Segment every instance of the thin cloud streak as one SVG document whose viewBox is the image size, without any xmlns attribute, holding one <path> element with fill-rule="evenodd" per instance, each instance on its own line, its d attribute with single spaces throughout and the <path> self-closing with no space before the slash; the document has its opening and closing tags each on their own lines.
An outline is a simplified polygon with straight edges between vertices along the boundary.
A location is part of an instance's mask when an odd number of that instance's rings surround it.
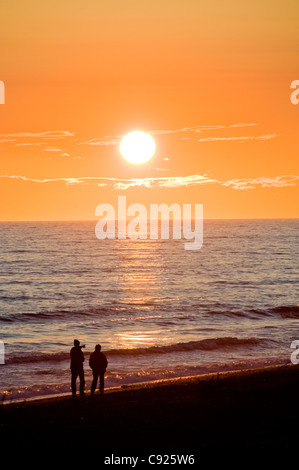
<svg viewBox="0 0 299 470">
<path fill-rule="evenodd" d="M 16 143 L 15 146 L 18 147 L 27 147 L 38 146 L 42 146 L 47 145 L 46 142 L 25 142 L 23 143 Z"/>
<path fill-rule="evenodd" d="M 91 140 L 79 143 L 79 145 L 83 145 L 100 146 L 104 146 L 117 145 L 120 143 L 121 139 L 122 136 L 118 136 L 112 137 L 106 136 L 106 137 L 95 139 L 91 139 Z"/>
<path fill-rule="evenodd" d="M 172 130 L 158 130 L 148 131 L 153 135 L 160 135 L 175 134 L 189 132 L 201 132 L 203 128 L 204 130 L 209 129 L 216 129 L 223 128 L 226 126 L 216 125 L 214 126 L 198 126 L 188 127 Z"/>
<path fill-rule="evenodd" d="M 31 132 L 20 132 L 16 133 L 0 134 L 0 143 L 11 142 L 17 142 L 13 144 L 17 147 L 30 147 L 46 145 L 46 142 L 52 140 L 66 140 L 75 137 L 76 133 L 66 130 L 53 130 L 55 131 Z M 211 130 L 217 131 L 218 130 L 257 126 L 257 124 L 255 123 L 242 122 L 228 125 L 198 125 L 189 127 L 185 127 L 177 129 L 167 129 L 145 130 L 153 136 L 176 134 L 182 134 L 191 133 L 196 134 Z M 119 145 L 123 136 L 118 134 L 113 136 L 107 135 L 102 137 L 85 140 L 77 136 L 74 143 L 78 145 L 97 146 L 114 146 Z M 255 136 L 243 136 L 239 137 L 235 136 L 227 137 L 207 137 L 199 139 L 198 142 L 236 141 L 244 142 L 251 141 L 265 141 L 277 137 L 277 134 L 267 134 L 269 135 Z M 21 139 L 41 139 L 41 141 L 22 142 Z M 179 139 L 190 139 L 193 137 L 187 136 L 183 136 Z"/>
<path fill-rule="evenodd" d="M 21 138 L 26 137 L 33 138 L 31 137 L 38 138 L 45 138 L 49 137 L 54 138 L 60 138 L 71 137 L 75 136 L 75 134 L 69 131 L 61 131 L 57 130 L 59 131 L 46 131 L 38 133 L 24 132 L 5 134 L 0 134 L 0 137 L 14 137 Z"/>
<path fill-rule="evenodd" d="M 113 186 L 114 189 L 122 190 L 130 188 L 130 187 L 143 186 L 147 188 L 161 188 L 187 186 L 197 184 L 216 182 L 216 180 L 200 175 L 194 175 L 183 177 L 163 177 L 141 178 L 122 179 L 118 178 L 94 177 L 90 176 L 84 177 L 71 177 L 51 178 L 41 179 L 33 178 L 17 175 L 0 175 L 0 178 L 16 179 L 29 182 L 40 183 L 62 182 L 68 185 L 85 183 L 96 184 L 99 186 Z"/>
<path fill-rule="evenodd" d="M 85 181 L 94 179 L 96 178 L 90 177 L 80 177 L 78 178 L 74 177 L 70 177 L 48 178 L 42 179 L 32 178 L 28 177 L 19 175 L 0 175 L 0 178 L 3 178 L 21 180 L 26 182 L 41 183 L 39 184 L 48 183 L 63 182 L 67 184 L 79 184 L 85 182 Z M 101 179 L 103 178 L 98 178 Z"/>
<path fill-rule="evenodd" d="M 172 134 L 189 132 L 193 132 L 200 133 L 203 131 L 208 130 L 212 130 L 223 129 L 233 127 L 242 127 L 253 126 L 258 125 L 255 123 L 237 123 L 239 124 L 225 125 L 199 125 L 191 127 L 187 127 L 179 129 L 173 130 L 156 130 L 149 132 L 154 135 L 165 134 Z"/>
<path fill-rule="evenodd" d="M 53 130 L 55 131 L 31 132 L 23 132 L 4 134 L 0 134 L 0 143 L 15 142 L 15 147 L 37 147 L 47 145 L 47 141 L 56 140 L 65 140 L 76 137 L 76 133 L 66 130 Z M 185 127 L 177 129 L 167 129 L 145 130 L 153 136 L 183 134 L 179 139 L 192 140 L 192 134 L 200 134 L 210 130 L 214 131 L 226 129 L 251 127 L 258 125 L 255 123 L 242 122 L 228 125 L 198 125 L 189 127 Z M 72 144 L 91 146 L 101 146 L 106 147 L 119 145 L 123 136 L 118 134 L 113 136 L 107 135 L 102 137 L 85 140 L 77 136 Z M 278 136 L 275 134 L 258 136 L 243 136 L 239 137 L 235 136 L 221 137 L 207 137 L 196 140 L 199 142 L 236 141 L 242 142 L 253 141 L 266 141 Z M 31 139 L 31 142 L 21 141 L 24 139 Z M 38 138 L 42 140 L 37 141 L 33 140 Z"/>
<path fill-rule="evenodd" d="M 241 190 L 261 188 L 278 188 L 296 186 L 299 179 L 298 175 L 283 175 L 271 177 L 265 177 L 234 179 L 223 181 L 216 180 L 205 175 L 192 175 L 188 176 L 140 178 L 123 179 L 119 178 L 95 177 L 91 176 L 81 177 L 66 177 L 39 179 L 16 175 L 0 175 L 0 178 L 14 179 L 23 181 L 43 184 L 44 183 L 57 183 L 61 182 L 67 185 L 88 184 L 94 184 L 100 187 L 111 187 L 116 190 L 126 190 L 133 187 L 143 187 L 148 189 L 165 188 L 172 188 L 185 187 L 197 185 L 216 184 L 231 188 L 235 190 Z"/>
<path fill-rule="evenodd" d="M 177 134 L 191 132 L 200 133 L 207 130 L 215 130 L 228 128 L 235 127 L 243 127 L 256 126 L 256 123 L 236 123 L 238 124 L 226 125 L 199 125 L 190 127 L 186 127 L 172 130 L 170 129 L 148 130 L 147 132 L 152 135 L 160 135 Z M 79 145 L 88 145 L 101 146 L 118 145 L 123 137 L 122 135 L 116 135 L 114 136 L 105 136 L 88 140 L 80 143 Z"/>
<path fill-rule="evenodd" d="M 274 187 L 279 188 L 283 187 L 296 186 L 298 179 L 299 181 L 299 176 L 293 175 L 281 175 L 274 177 L 263 177 L 244 179 L 233 179 L 222 183 L 223 187 L 224 186 L 230 187 L 237 190 L 242 190 L 255 189 L 259 187 L 265 188 Z"/>
<path fill-rule="evenodd" d="M 278 134 L 267 134 L 269 135 L 253 136 L 242 136 L 236 137 L 238 136 L 226 137 L 208 137 L 197 140 L 200 142 L 205 142 L 226 141 L 236 141 L 240 142 L 253 141 L 265 141 L 273 139 L 279 136 Z"/>
<path fill-rule="evenodd" d="M 200 175 L 190 175 L 192 176 L 176 177 L 164 177 L 148 178 L 138 179 L 140 178 L 124 180 L 119 182 L 114 183 L 114 189 L 121 190 L 125 190 L 134 187 L 138 186 L 138 187 L 142 186 L 146 188 L 175 188 L 185 186 L 198 185 L 218 182 L 206 176 Z"/>
<path fill-rule="evenodd" d="M 255 126 L 258 124 L 254 123 L 240 123 L 236 124 L 233 124 L 227 127 L 246 127 Z"/>
</svg>

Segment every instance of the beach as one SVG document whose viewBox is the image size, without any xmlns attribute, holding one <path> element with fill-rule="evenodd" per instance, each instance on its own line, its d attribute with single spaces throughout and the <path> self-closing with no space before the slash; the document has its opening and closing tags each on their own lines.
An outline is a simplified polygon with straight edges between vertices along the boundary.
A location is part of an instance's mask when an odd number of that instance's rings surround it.
<svg viewBox="0 0 299 470">
<path fill-rule="evenodd" d="M 207 374 L 199 376 L 134 385 L 106 390 L 104 394 L 91 397 L 88 393 L 83 397 L 60 396 L 3 404 L 0 410 L 2 457 L 18 450 L 24 456 L 34 456 L 36 451 L 50 452 L 51 456 L 67 454 L 71 456 L 74 449 L 82 449 L 85 453 L 96 452 L 99 464 L 114 460 L 114 465 L 123 463 L 114 459 L 128 456 L 138 456 L 140 464 L 146 463 L 150 455 L 176 455 L 193 456 L 196 462 L 205 455 L 217 456 L 212 452 L 221 452 L 221 456 L 236 457 L 236 451 L 249 453 L 264 452 L 267 456 L 296 449 L 299 432 L 296 428 L 298 401 L 299 366 L 288 365 L 238 371 Z"/>
</svg>

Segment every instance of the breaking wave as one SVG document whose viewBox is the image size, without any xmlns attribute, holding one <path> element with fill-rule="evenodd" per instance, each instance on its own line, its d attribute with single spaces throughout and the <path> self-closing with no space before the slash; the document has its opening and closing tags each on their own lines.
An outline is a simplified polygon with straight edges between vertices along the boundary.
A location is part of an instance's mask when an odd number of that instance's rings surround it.
<svg viewBox="0 0 299 470">
<path fill-rule="evenodd" d="M 161 345 L 140 348 L 114 349 L 106 350 L 105 352 L 109 358 L 109 356 L 131 356 L 142 355 L 165 354 L 180 352 L 187 352 L 199 350 L 210 351 L 228 348 L 232 348 L 248 346 L 256 346 L 267 340 L 256 338 L 219 337 L 217 338 L 204 339 L 197 341 L 193 341 L 182 343 L 178 343 L 167 345 Z M 19 354 L 10 356 L 6 358 L 6 363 L 9 364 L 34 363 L 39 362 L 57 362 L 69 360 L 70 355 L 69 351 L 61 351 L 57 353 L 31 353 L 23 355 Z M 86 355 L 91 354 L 86 351 Z"/>
</svg>

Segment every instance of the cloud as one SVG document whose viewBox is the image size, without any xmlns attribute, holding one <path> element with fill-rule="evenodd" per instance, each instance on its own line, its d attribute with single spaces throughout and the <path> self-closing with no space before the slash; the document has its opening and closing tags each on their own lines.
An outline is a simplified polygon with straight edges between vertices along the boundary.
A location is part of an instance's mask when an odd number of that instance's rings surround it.
<svg viewBox="0 0 299 470">
<path fill-rule="evenodd" d="M 153 135 L 160 135 L 177 134 L 191 132 L 201 133 L 202 131 L 209 130 L 214 130 L 223 129 L 231 127 L 241 127 L 254 126 L 258 124 L 252 123 L 236 123 L 238 124 L 226 125 L 198 125 L 190 127 L 185 127 L 177 129 L 163 129 L 149 130 L 145 131 Z M 80 145 L 88 145 L 101 146 L 118 145 L 123 137 L 122 135 L 116 135 L 114 136 L 105 136 L 85 141 L 80 143 Z M 188 139 L 188 137 L 181 137 L 181 139 Z"/>
<path fill-rule="evenodd" d="M 106 147 L 119 145 L 123 135 L 108 135 L 101 137 L 85 140 L 78 136 L 73 132 L 66 130 L 49 130 L 41 132 L 23 132 L 4 134 L 0 134 L 0 143 L 11 142 L 15 142 L 13 146 L 26 148 L 41 147 L 41 151 L 54 152 L 61 152 L 60 156 L 70 156 L 70 158 L 83 158 L 81 157 L 74 157 L 69 155 L 64 148 L 60 148 L 61 144 L 56 147 L 54 143 L 52 148 L 50 141 L 71 139 L 73 145 L 100 146 Z M 178 134 L 181 140 L 189 140 L 193 138 L 194 134 L 200 134 L 209 130 L 216 131 L 222 129 L 242 128 L 256 126 L 256 123 L 241 122 L 227 125 L 218 124 L 212 125 L 199 125 L 188 127 L 183 127 L 175 129 L 157 129 L 146 131 L 154 136 L 165 135 L 173 135 Z M 239 137 L 235 136 L 225 137 L 204 137 L 199 139 L 198 142 L 231 141 L 242 142 L 255 141 L 257 142 L 269 140 L 277 137 L 276 133 L 258 136 L 247 136 Z M 44 146 L 47 148 L 42 148 Z"/>
<path fill-rule="evenodd" d="M 258 124 L 254 123 L 240 123 L 236 124 L 233 124 L 228 127 L 246 127 L 255 126 Z"/>
<path fill-rule="evenodd" d="M 244 179 L 233 179 L 220 183 L 224 186 L 230 187 L 237 190 L 255 189 L 258 187 L 266 188 L 273 187 L 280 188 L 282 187 L 295 186 L 297 181 L 299 180 L 299 176 L 293 175 L 282 175 L 274 177 L 263 177 Z"/>
<path fill-rule="evenodd" d="M 295 175 L 288 175 L 272 176 L 268 177 L 264 176 L 253 178 L 245 178 L 233 179 L 225 181 L 221 181 L 211 178 L 206 175 L 172 176 L 145 178 L 110 178 L 99 176 L 64 177 L 56 178 L 48 178 L 40 179 L 17 175 L 0 175 L 0 178 L 6 178 L 41 184 L 46 183 L 63 183 L 68 186 L 75 185 L 92 184 L 101 187 L 110 187 L 116 190 L 121 191 L 136 187 L 143 187 L 149 189 L 164 188 L 169 189 L 174 188 L 212 184 L 216 184 L 237 190 L 241 190 L 263 188 L 282 188 L 292 186 L 296 186 L 299 180 L 299 176 Z"/>
<path fill-rule="evenodd" d="M 78 184 L 83 183 L 88 180 L 95 179 L 92 177 L 80 177 L 78 178 L 74 177 L 70 177 L 48 178 L 42 179 L 32 178 L 28 177 L 19 175 L 0 175 L 0 178 L 4 178 L 20 180 L 28 182 L 41 183 L 63 182 L 67 184 Z"/>
<path fill-rule="evenodd" d="M 142 186 L 148 188 L 168 188 L 210 183 L 217 181 L 202 175 L 194 175 L 182 177 L 163 177 L 141 178 L 122 179 L 120 178 L 95 177 L 91 176 L 83 177 L 69 177 L 51 178 L 41 179 L 33 178 L 17 175 L 0 175 L 0 178 L 16 179 L 29 182 L 40 183 L 62 182 L 68 185 L 85 183 L 96 184 L 99 186 L 105 186 L 110 185 L 115 189 L 122 190 L 138 186 Z"/>
<path fill-rule="evenodd" d="M 43 179 L 33 178 L 17 175 L 0 175 L 0 178 L 4 178 L 13 179 L 42 184 L 45 183 L 65 183 L 66 185 L 89 184 L 97 185 L 99 187 L 103 187 L 107 186 L 117 190 L 126 190 L 135 187 L 142 187 L 150 189 L 161 188 L 173 188 L 193 186 L 197 185 L 216 184 L 237 190 L 241 190 L 261 188 L 278 188 L 295 186 L 299 180 L 299 176 L 293 175 L 283 175 L 271 177 L 261 177 L 251 178 L 233 179 L 225 181 L 221 181 L 211 178 L 206 175 L 199 175 L 163 177 L 133 178 L 128 179 L 122 178 L 115 178 L 88 176 L 82 177 L 70 177 L 48 178 Z"/>
<path fill-rule="evenodd" d="M 273 139 L 279 136 L 277 135 L 279 134 L 267 134 L 269 135 L 253 136 L 246 136 L 218 137 L 208 137 L 197 140 L 200 142 L 205 142 L 224 141 L 236 141 L 240 142 L 253 141 L 264 141 Z"/>
<path fill-rule="evenodd" d="M 231 127 L 241 127 L 254 126 L 258 124 L 252 123 L 236 123 L 238 124 L 226 125 L 199 125 L 190 127 L 186 127 L 173 130 L 158 130 L 148 131 L 153 135 L 157 135 L 176 134 L 181 133 L 192 132 L 201 133 L 202 131 L 209 130 L 214 130 L 223 129 Z"/>
<path fill-rule="evenodd" d="M 191 127 L 186 127 L 178 129 L 172 130 L 160 129 L 162 130 L 153 130 L 148 132 L 153 135 L 160 135 L 173 134 L 189 132 L 201 132 L 201 129 L 208 127 L 210 130 L 211 126 L 193 126 Z M 223 126 L 212 126 L 213 130 L 215 128 L 221 127 Z"/>
<path fill-rule="evenodd" d="M 62 152 L 60 155 L 64 157 L 68 157 L 74 159 L 82 159 L 82 157 L 80 156 L 73 156 L 65 152 Z"/>
<path fill-rule="evenodd" d="M 113 184 L 114 189 L 121 190 L 125 190 L 134 187 L 157 188 L 175 188 L 185 186 L 213 183 L 218 182 L 204 175 L 190 175 L 192 176 L 174 177 L 164 177 L 142 178 L 123 179 L 118 181 Z"/>
<path fill-rule="evenodd" d="M 10 142 L 14 142 L 13 146 L 17 147 L 30 148 L 47 146 L 49 143 L 49 141 L 60 140 L 76 136 L 73 132 L 67 131 L 59 131 L 47 131 L 35 133 L 31 132 L 23 132 L 4 134 L 0 134 L 0 143 Z M 58 152 L 63 150 L 55 147 L 49 147 L 40 150 L 51 152 Z"/>
<path fill-rule="evenodd" d="M 14 137 L 21 138 L 25 137 L 34 138 L 46 138 L 50 137 L 51 138 L 55 138 L 59 139 L 60 138 L 71 137 L 75 135 L 74 133 L 67 131 L 45 131 L 43 132 L 37 133 L 27 132 L 23 132 L 7 134 L 0 134 L 0 137 Z"/>
<path fill-rule="evenodd" d="M 17 143 L 14 145 L 20 147 L 24 147 L 29 146 L 27 147 L 36 146 L 42 146 L 47 144 L 44 142 L 27 142 L 25 143 Z"/>
<path fill-rule="evenodd" d="M 86 141 L 80 143 L 80 145 L 88 145 L 101 146 L 118 145 L 120 142 L 123 136 L 121 135 L 117 135 L 113 136 L 106 136 L 93 139 Z M 163 129 L 161 130 L 157 130 L 145 131 L 153 135 L 158 135 L 175 134 L 185 132 L 197 131 L 200 132 L 200 127 L 199 126 L 195 126 L 193 127 L 188 127 L 179 129 L 171 130 L 167 130 Z"/>
<path fill-rule="evenodd" d="M 0 143 L 11 142 L 17 141 L 15 140 L 17 139 L 3 138 L 5 139 L 0 139 Z"/>
<path fill-rule="evenodd" d="M 101 138 L 96 139 L 92 139 L 87 141 L 82 142 L 78 145 L 83 145 L 100 146 L 104 146 L 117 145 L 120 143 L 121 139 L 122 136 L 118 136 L 112 137 L 110 136 L 106 136 Z"/>
</svg>

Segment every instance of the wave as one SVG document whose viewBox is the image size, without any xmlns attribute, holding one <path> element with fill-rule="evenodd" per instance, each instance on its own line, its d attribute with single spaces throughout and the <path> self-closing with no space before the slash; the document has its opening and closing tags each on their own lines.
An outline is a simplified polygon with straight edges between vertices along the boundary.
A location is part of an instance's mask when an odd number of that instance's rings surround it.
<svg viewBox="0 0 299 470">
<path fill-rule="evenodd" d="M 263 340 L 255 338 L 248 338 L 226 337 L 221 337 L 217 338 L 213 338 L 205 339 L 198 341 L 192 341 L 184 343 L 178 343 L 162 346 L 153 346 L 145 348 L 123 349 L 113 349 L 109 351 L 109 355 L 121 355 L 154 354 L 159 354 L 177 352 L 181 352 L 197 350 L 203 350 L 207 351 L 220 349 L 223 348 L 251 345 L 255 345 L 259 344 Z"/>
<path fill-rule="evenodd" d="M 0 316 L 0 321 L 7 322 L 22 322 L 24 321 L 28 322 L 32 321 L 37 322 L 48 320 L 52 321 L 61 319 L 63 320 L 67 318 L 69 321 L 73 318 L 98 315 L 100 314 L 102 315 L 111 313 L 111 310 L 104 307 L 95 308 L 97 307 L 84 310 L 73 310 L 63 309 L 55 311 L 41 312 L 28 312 L 12 314 L 8 316 Z"/>
<path fill-rule="evenodd" d="M 218 337 L 220 338 L 212 338 L 196 341 L 192 341 L 184 343 L 175 343 L 173 344 L 160 346 L 160 345 L 141 348 L 115 349 L 106 350 L 105 353 L 107 357 L 112 356 L 131 356 L 142 355 L 165 354 L 181 352 L 187 352 L 199 350 L 206 351 L 211 351 L 220 349 L 250 346 L 256 346 L 265 341 L 264 339 L 256 338 Z M 70 355 L 69 351 L 61 351 L 56 353 L 31 353 L 23 355 L 11 355 L 6 358 L 6 364 L 20 364 L 44 362 L 59 362 L 69 360 Z M 91 353 L 86 351 L 84 351 L 85 356 Z"/>
<path fill-rule="evenodd" d="M 278 314 L 282 317 L 285 318 L 299 318 L 299 305 L 295 305 L 291 306 L 290 305 L 286 306 L 280 306 L 272 308 L 270 310 L 271 313 Z"/>
<path fill-rule="evenodd" d="M 83 317 L 88 317 L 99 318 L 104 316 L 113 318 L 113 321 L 116 321 L 114 314 L 126 311 L 132 313 L 132 307 L 152 307 L 158 310 L 165 311 L 165 306 L 156 304 L 156 302 L 133 302 L 125 304 L 119 304 L 111 306 L 89 306 L 84 309 L 63 308 L 56 310 L 17 313 L 0 316 L 0 322 L 40 322 L 66 320 L 71 321 Z M 208 307 L 203 306 L 199 307 L 196 303 L 186 307 L 184 307 L 186 316 L 183 318 L 181 314 L 177 317 L 173 311 L 172 316 L 166 321 L 176 321 L 177 318 L 186 320 L 194 318 L 194 314 L 215 315 L 223 315 L 227 317 L 241 317 L 250 319 L 262 317 L 266 316 L 270 317 L 279 315 L 283 318 L 299 318 L 299 305 L 284 305 L 273 307 L 242 309 L 238 309 L 224 305 L 211 305 Z M 28 296 L 17 296 L 13 300 L 26 300 Z M 142 319 L 147 320 L 146 316 Z"/>
</svg>

